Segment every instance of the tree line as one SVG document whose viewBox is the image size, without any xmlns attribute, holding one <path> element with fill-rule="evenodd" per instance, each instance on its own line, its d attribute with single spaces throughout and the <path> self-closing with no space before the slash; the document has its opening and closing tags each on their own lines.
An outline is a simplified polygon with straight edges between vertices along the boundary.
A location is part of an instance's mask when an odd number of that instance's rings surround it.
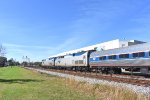
<svg viewBox="0 0 150 100">
<path fill-rule="evenodd" d="M 41 62 L 30 62 L 24 61 L 21 63 L 12 58 L 8 60 L 5 56 L 6 52 L 5 46 L 4 48 L 1 44 L 0 46 L 0 67 L 11 66 L 20 66 L 18 65 L 27 66 L 41 66 Z"/>
<path fill-rule="evenodd" d="M 9 66 L 21 65 L 20 64 L 18 61 L 16 61 L 12 58 L 8 60 L 7 59 L 5 56 L 6 52 L 5 46 L 4 48 L 1 44 L 0 47 L 0 67 Z"/>
</svg>

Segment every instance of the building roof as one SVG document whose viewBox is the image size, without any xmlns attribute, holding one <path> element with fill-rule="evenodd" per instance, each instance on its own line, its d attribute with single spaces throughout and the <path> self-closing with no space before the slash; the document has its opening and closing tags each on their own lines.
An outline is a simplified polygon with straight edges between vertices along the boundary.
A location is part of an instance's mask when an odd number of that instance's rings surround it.
<svg viewBox="0 0 150 100">
<path fill-rule="evenodd" d="M 84 51 L 95 50 L 106 50 L 110 49 L 119 48 L 119 46 L 120 40 L 118 39 L 114 40 L 101 43 L 99 43 L 95 45 L 84 47 L 82 48 L 69 51 L 57 54 L 57 55 L 50 56 L 49 58 L 55 57 L 62 56 L 66 55 L 80 52 Z M 138 40 L 131 40 L 129 41 L 123 41 L 126 42 L 134 42 Z M 143 41 L 138 41 L 141 42 Z"/>
</svg>

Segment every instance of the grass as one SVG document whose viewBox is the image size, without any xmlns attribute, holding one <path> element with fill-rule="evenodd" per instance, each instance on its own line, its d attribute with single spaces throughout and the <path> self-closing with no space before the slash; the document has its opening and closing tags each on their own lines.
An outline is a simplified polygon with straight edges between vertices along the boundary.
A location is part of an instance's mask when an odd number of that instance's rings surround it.
<svg viewBox="0 0 150 100">
<path fill-rule="evenodd" d="M 73 88 L 71 89 L 76 90 L 87 95 L 92 96 L 97 100 L 150 100 L 150 97 L 147 96 L 139 93 L 136 93 L 127 89 L 119 87 L 114 87 L 106 85 L 96 84 L 87 84 L 86 82 L 76 81 L 72 79 L 67 79 L 67 83 L 66 81 L 68 87 Z"/>
<path fill-rule="evenodd" d="M 7 68 L 0 68 L 0 100 L 150 100 L 150 98 L 144 95 L 135 93 L 126 89 L 121 88 L 117 87 L 113 87 L 105 85 L 96 84 L 94 85 L 88 84 L 85 82 L 76 81 L 72 79 L 68 79 L 60 78 L 56 76 L 49 75 L 29 70 L 24 69 L 19 67 L 9 67 Z"/>
<path fill-rule="evenodd" d="M 79 93 L 78 91 L 71 89 L 65 85 L 65 79 L 62 79 L 58 77 L 49 75 L 43 74 L 28 70 L 18 67 L 8 67 L 6 68 L 0 68 L 0 100 L 91 100 L 96 98 L 94 98 L 82 93 Z"/>
</svg>

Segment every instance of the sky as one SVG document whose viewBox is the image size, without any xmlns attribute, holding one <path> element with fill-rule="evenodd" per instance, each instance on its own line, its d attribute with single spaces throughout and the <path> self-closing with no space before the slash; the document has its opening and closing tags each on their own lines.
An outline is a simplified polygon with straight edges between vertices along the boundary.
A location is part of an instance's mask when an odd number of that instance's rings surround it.
<svg viewBox="0 0 150 100">
<path fill-rule="evenodd" d="M 70 50 L 76 49 L 87 46 L 92 45 L 99 43 L 116 39 L 125 39 L 129 40 L 134 39 L 149 42 L 150 32 L 150 0 L 0 0 L 0 42 L 6 49 L 6 56 L 8 59 L 13 58 L 19 61 L 23 61 L 22 56 L 27 56 L 33 61 L 39 61 L 53 55 Z"/>
</svg>

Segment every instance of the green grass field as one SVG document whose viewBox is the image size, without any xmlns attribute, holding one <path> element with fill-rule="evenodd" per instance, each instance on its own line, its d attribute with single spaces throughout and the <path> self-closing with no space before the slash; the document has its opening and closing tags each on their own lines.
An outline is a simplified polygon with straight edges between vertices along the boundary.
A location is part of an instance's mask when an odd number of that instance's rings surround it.
<svg viewBox="0 0 150 100">
<path fill-rule="evenodd" d="M 6 67 L 4 68 L 0 68 L 0 100 L 150 100 L 150 97 L 144 96 L 146 95 L 141 94 L 133 93 L 135 92 L 119 87 L 114 87 L 105 85 L 95 84 L 89 84 L 85 82 L 75 81 L 77 80 L 72 79 L 58 78 L 60 77 L 45 74 L 39 73 L 35 71 L 28 70 L 20 67 Z"/>
<path fill-rule="evenodd" d="M 66 86 L 65 81 L 66 80 L 55 76 L 54 76 L 43 74 L 33 71 L 27 70 L 23 68 L 17 67 L 6 67 L 4 68 L 0 68 L 0 100 L 91 100 L 96 99 L 92 96 L 89 96 L 85 94 L 72 89 Z"/>
</svg>

